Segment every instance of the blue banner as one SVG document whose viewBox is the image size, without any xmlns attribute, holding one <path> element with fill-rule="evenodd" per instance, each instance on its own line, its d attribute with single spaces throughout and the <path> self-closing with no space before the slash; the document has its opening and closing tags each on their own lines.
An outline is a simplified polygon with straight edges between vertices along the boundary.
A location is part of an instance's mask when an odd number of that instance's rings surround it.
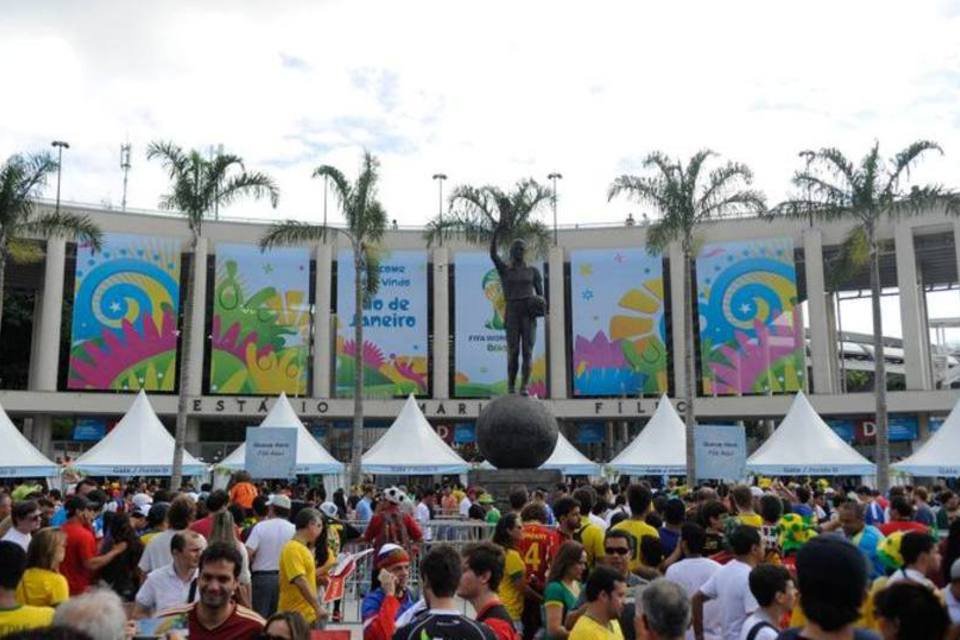
<svg viewBox="0 0 960 640">
<path fill-rule="evenodd" d="M 102 420 L 94 419 L 77 419 L 75 425 L 73 433 L 73 440 L 78 441 L 98 441 L 104 438 L 106 434 L 106 424 Z"/>
<path fill-rule="evenodd" d="M 298 429 L 286 427 L 247 427 L 245 444 L 245 462 L 244 467 L 254 479 L 289 479 L 296 477 Z"/>
<path fill-rule="evenodd" d="M 476 441 L 476 436 L 475 423 L 464 423 L 462 424 L 456 424 L 454 432 L 454 443 L 461 444 L 472 443 Z"/>
<path fill-rule="evenodd" d="M 696 462 L 696 475 L 698 480 L 711 479 L 735 481 L 745 476 L 746 451 L 745 428 L 736 426 L 718 426 L 698 425 L 694 432 L 694 443 Z"/>
<path fill-rule="evenodd" d="M 604 423 L 584 423 L 579 425 L 578 424 L 577 439 L 577 444 L 597 444 L 604 442 L 605 428 Z"/>
</svg>

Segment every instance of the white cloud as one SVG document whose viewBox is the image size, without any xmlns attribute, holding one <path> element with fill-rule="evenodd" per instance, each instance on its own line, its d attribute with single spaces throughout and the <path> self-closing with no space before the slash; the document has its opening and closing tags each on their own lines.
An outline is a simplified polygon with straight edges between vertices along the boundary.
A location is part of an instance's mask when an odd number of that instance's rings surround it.
<svg viewBox="0 0 960 640">
<path fill-rule="evenodd" d="M 364 144 L 380 155 L 383 165 L 382 200 L 401 224 L 421 224 L 436 211 L 435 171 L 448 173 L 451 183 L 500 183 L 562 171 L 560 222 L 617 220 L 636 207 L 626 202 L 605 203 L 606 185 L 633 160 L 653 149 L 684 156 L 705 145 L 754 167 L 758 184 L 775 201 L 785 195 L 799 149 L 833 144 L 858 157 L 877 138 L 889 154 L 914 138 L 931 137 L 943 143 L 949 155 L 926 163 L 917 178 L 954 182 L 960 149 L 960 98 L 956 73 L 960 59 L 955 43 L 960 17 L 946 2 L 812 2 L 790 5 L 766 2 L 586 3 L 558 2 L 334 2 L 77 3 L 63 2 L 0 2 L 0 73 L 15 94 L 0 101 L 0 155 L 40 147 L 59 137 L 72 142 L 64 168 L 63 197 L 90 202 L 120 201 L 119 144 L 128 139 L 135 145 L 128 203 L 153 209 L 166 184 L 162 171 L 142 157 L 147 142 L 162 137 L 190 147 L 220 143 L 278 179 L 284 195 L 277 213 L 262 204 L 236 204 L 227 215 L 306 218 L 319 216 L 321 186 L 308 176 L 315 165 L 328 162 L 354 173 Z"/>
</svg>

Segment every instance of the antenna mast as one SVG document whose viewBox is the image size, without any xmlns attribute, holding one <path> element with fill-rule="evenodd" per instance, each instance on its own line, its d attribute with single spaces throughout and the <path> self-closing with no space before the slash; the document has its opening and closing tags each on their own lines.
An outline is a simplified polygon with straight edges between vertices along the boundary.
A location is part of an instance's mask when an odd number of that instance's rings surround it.
<svg viewBox="0 0 960 640">
<path fill-rule="evenodd" d="M 121 210 L 126 212 L 127 196 L 128 174 L 131 167 L 130 157 L 131 147 L 130 143 L 121 144 L 120 157 L 120 166 L 123 172 L 123 184 Z"/>
</svg>

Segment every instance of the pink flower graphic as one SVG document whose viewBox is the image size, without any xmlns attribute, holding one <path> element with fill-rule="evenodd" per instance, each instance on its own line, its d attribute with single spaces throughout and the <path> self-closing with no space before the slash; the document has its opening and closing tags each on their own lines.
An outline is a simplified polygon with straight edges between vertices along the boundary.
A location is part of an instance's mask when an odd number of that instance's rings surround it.
<svg viewBox="0 0 960 640">
<path fill-rule="evenodd" d="M 791 327 L 774 324 L 769 326 L 759 320 L 755 320 L 754 327 L 757 337 L 755 344 L 745 333 L 738 331 L 734 332 L 738 348 L 728 345 L 721 346 L 719 350 L 730 364 L 711 362 L 710 366 L 714 374 L 717 394 L 735 394 L 752 392 L 762 379 L 772 375 L 774 363 L 796 351 L 798 343 L 796 334 Z"/>
</svg>

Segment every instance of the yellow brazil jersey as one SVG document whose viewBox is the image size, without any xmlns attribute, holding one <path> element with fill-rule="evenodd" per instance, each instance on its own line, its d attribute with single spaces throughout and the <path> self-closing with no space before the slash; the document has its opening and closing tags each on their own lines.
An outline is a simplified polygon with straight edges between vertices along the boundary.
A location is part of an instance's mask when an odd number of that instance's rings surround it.
<svg viewBox="0 0 960 640">
<path fill-rule="evenodd" d="M 516 581 L 523 578 L 526 568 L 519 552 L 514 549 L 505 549 L 505 565 L 504 576 L 499 586 L 498 595 L 511 617 L 516 621 L 521 620 L 523 611 L 524 597 L 523 591 L 517 587 Z"/>
<path fill-rule="evenodd" d="M 0 637 L 22 631 L 50 626 L 53 620 L 54 608 L 25 605 L 19 605 L 11 609 L 0 609 Z"/>
<path fill-rule="evenodd" d="M 760 529 L 763 525 L 763 520 L 761 516 L 757 514 L 753 513 L 754 514 L 739 514 L 737 517 L 740 523 L 741 524 L 750 526 Z"/>
<path fill-rule="evenodd" d="M 628 519 L 622 521 L 612 528 L 615 530 L 622 530 L 627 532 L 633 539 L 632 545 L 633 549 L 633 556 L 630 562 L 630 571 L 635 571 L 644 565 L 641 560 L 640 545 L 642 538 L 647 536 L 659 538 L 659 534 L 657 530 L 650 525 L 643 521 L 634 519 Z"/>
<path fill-rule="evenodd" d="M 590 521 L 589 517 L 582 516 L 577 538 L 586 550 L 588 566 L 591 570 L 596 564 L 600 560 L 604 557 L 604 540 L 605 534 L 602 528 Z"/>
<path fill-rule="evenodd" d="M 279 561 L 279 588 L 278 611 L 292 611 L 300 613 L 310 624 L 316 621 L 316 613 L 313 607 L 313 603 L 306 600 L 298 587 L 293 581 L 298 577 L 303 577 L 311 594 L 316 599 L 317 592 L 316 579 L 316 567 L 313 553 L 303 543 L 296 539 L 292 539 L 283 546 Z"/>
<path fill-rule="evenodd" d="M 67 580 L 62 574 L 45 569 L 33 567 L 25 571 L 16 592 L 16 597 L 19 604 L 47 607 L 55 607 L 69 598 L 69 590 Z"/>
<path fill-rule="evenodd" d="M 588 616 L 583 614 L 577 621 L 568 637 L 568 640 L 625 640 L 618 620 L 612 620 L 606 625 L 602 625 Z"/>
</svg>

